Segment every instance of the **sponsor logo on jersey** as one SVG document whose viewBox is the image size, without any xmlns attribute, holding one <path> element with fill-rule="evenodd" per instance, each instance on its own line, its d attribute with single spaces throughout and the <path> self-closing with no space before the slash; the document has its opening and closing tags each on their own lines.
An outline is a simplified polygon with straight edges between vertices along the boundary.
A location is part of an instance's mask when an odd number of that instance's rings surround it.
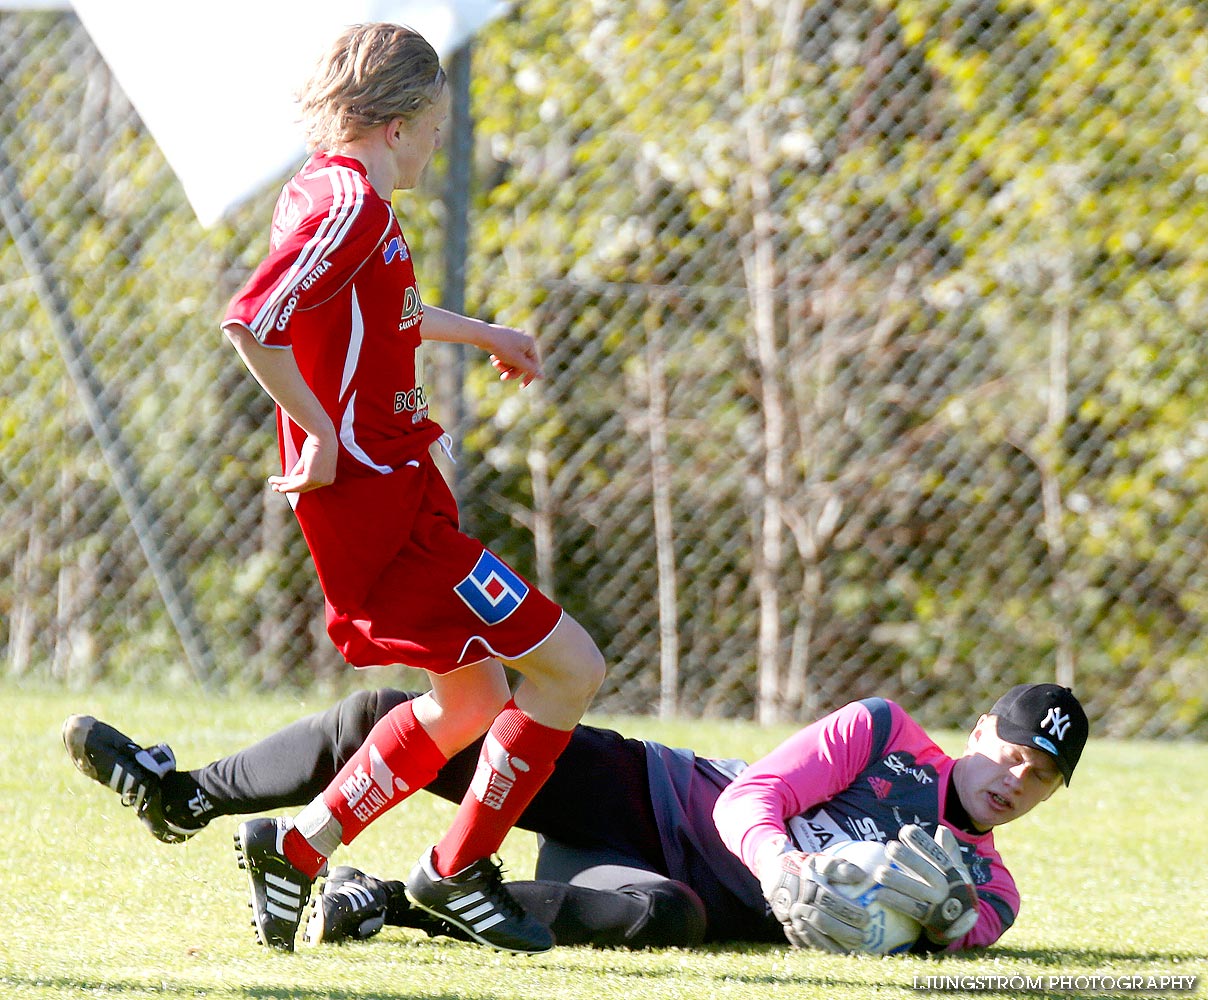
<svg viewBox="0 0 1208 1000">
<path fill-rule="evenodd" d="M 910 823 L 919 826 L 925 830 L 930 826 L 934 825 L 929 821 L 919 816 L 916 811 L 913 815 L 913 819 L 907 821 L 903 816 L 898 806 L 892 807 L 894 819 L 898 829 Z"/>
<path fill-rule="evenodd" d="M 973 880 L 976 885 L 985 885 L 992 879 L 992 867 L 989 859 L 977 853 L 974 846 L 961 841 L 959 845 L 964 863 L 968 869 Z"/>
<path fill-rule="evenodd" d="M 394 236 L 386 245 L 383 250 L 384 262 L 388 265 L 396 258 L 406 262 L 409 256 L 408 248 L 400 236 Z"/>
<path fill-rule="evenodd" d="M 527 595 L 528 587 L 523 580 L 492 553 L 488 550 L 484 550 L 470 573 L 453 590 L 478 618 L 488 625 L 499 625 L 516 610 Z"/>
<path fill-rule="evenodd" d="M 275 326 L 278 331 L 284 331 L 292 314 L 295 310 L 302 294 L 311 288 L 332 266 L 330 260 L 324 259 L 296 285 L 294 290 L 280 312 Z"/>
<path fill-rule="evenodd" d="M 893 787 L 891 782 L 879 776 L 869 776 L 868 782 L 877 798 L 882 800 L 888 797 L 891 792 Z"/>
<path fill-rule="evenodd" d="M 270 234 L 270 247 L 275 250 L 284 240 L 302 222 L 302 212 L 291 196 L 291 188 L 296 185 L 291 184 L 283 188 L 277 203 Z"/>
<path fill-rule="evenodd" d="M 394 397 L 394 414 L 411 413 L 411 421 L 413 425 L 427 419 L 429 412 L 429 400 L 424 383 L 424 355 L 423 346 L 421 343 L 414 351 L 414 388 L 395 392 Z"/>
<path fill-rule="evenodd" d="M 823 851 L 838 841 L 846 841 L 851 839 L 824 809 L 820 809 L 811 817 L 798 816 L 790 818 L 787 823 L 789 832 L 799 850 L 809 853 Z"/>
<path fill-rule="evenodd" d="M 935 769 L 927 765 L 915 766 L 913 755 L 900 753 L 893 753 L 884 758 L 883 763 L 890 771 L 899 776 L 908 775 L 921 785 L 929 785 L 935 781 Z"/>
<path fill-rule="evenodd" d="M 422 321 L 423 311 L 423 305 L 418 290 L 413 286 L 408 286 L 405 290 L 402 310 L 398 329 L 401 333 Z"/>
<path fill-rule="evenodd" d="M 394 414 L 408 412 L 426 415 L 429 407 L 425 386 L 417 386 L 409 390 L 397 391 L 394 395 Z"/>
<path fill-rule="evenodd" d="M 880 829 L 873 817 L 850 817 L 847 822 L 852 833 L 853 839 L 884 842 L 888 839 L 888 835 Z"/>
<path fill-rule="evenodd" d="M 470 788 L 477 799 L 486 807 L 497 810 L 501 809 L 517 779 L 517 772 L 526 774 L 530 769 L 529 764 L 520 758 L 510 755 L 493 734 L 488 732 Z"/>
<path fill-rule="evenodd" d="M 324 259 L 299 283 L 298 289 L 304 292 L 310 289 L 315 283 L 320 278 L 331 269 L 332 265 L 330 260 Z"/>
</svg>

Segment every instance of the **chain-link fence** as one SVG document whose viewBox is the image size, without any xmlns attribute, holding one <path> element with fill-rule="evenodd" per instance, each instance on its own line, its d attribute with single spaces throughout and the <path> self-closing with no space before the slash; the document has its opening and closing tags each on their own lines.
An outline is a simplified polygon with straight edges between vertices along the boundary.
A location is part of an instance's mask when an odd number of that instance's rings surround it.
<svg viewBox="0 0 1208 1000">
<path fill-rule="evenodd" d="M 525 2 L 475 40 L 469 76 L 475 132 L 465 311 L 536 331 L 550 377 L 524 392 L 496 384 L 484 359 L 444 351 L 432 410 L 459 441 L 454 480 L 468 527 L 565 604 L 599 641 L 611 670 L 596 706 L 606 710 L 799 718 L 874 692 L 901 699 L 929 723 L 965 725 L 1008 683 L 1053 678 L 1076 685 L 1105 734 L 1208 733 L 1208 528 L 1204 495 L 1208 482 L 1208 18 L 1199 2 L 1122 0 L 642 0 L 570 3 Z M 275 461 L 270 407 L 216 327 L 226 301 L 264 251 L 273 191 L 214 231 L 199 229 L 172 174 L 75 18 L 65 13 L 0 14 L 0 209 L 1 610 L 6 673 L 79 684 L 101 677 L 212 683 L 346 683 L 349 672 L 323 635 L 320 593 L 291 513 L 263 484 Z M 447 291 L 441 158 L 423 189 L 396 200 L 430 301 Z"/>
</svg>

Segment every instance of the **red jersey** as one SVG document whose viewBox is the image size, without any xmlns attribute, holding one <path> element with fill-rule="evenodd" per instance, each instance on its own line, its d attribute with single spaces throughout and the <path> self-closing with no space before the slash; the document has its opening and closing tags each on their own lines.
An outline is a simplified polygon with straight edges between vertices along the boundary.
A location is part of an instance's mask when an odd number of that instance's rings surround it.
<svg viewBox="0 0 1208 1000">
<path fill-rule="evenodd" d="M 335 482 L 290 498 L 313 558 L 326 599 L 329 634 L 347 660 L 357 665 L 400 663 L 442 673 L 493 655 L 516 659 L 539 645 L 559 622 L 562 610 L 459 528 L 456 504 L 427 451 L 443 432 L 430 418 L 420 359 L 423 310 L 410 253 L 389 202 L 375 192 L 360 161 L 319 152 L 285 185 L 274 211 L 269 254 L 229 305 L 222 325 L 244 324 L 266 348 L 291 349 L 302 376 L 338 429 L 340 444 Z M 293 469 L 307 434 L 277 408 L 283 473 Z"/>
<path fill-rule="evenodd" d="M 428 418 L 428 399 L 422 382 L 421 335 L 423 310 L 410 253 L 391 205 L 371 187 L 364 166 L 355 159 L 320 152 L 311 157 L 283 189 L 274 210 L 269 253 L 229 305 L 222 324 L 242 323 L 268 348 L 292 348 L 302 376 L 336 426 L 341 443 L 336 479 L 388 473 L 425 454 L 429 445 L 441 435 L 441 428 Z M 278 409 L 278 426 L 283 472 L 293 468 L 307 434 Z"/>
</svg>

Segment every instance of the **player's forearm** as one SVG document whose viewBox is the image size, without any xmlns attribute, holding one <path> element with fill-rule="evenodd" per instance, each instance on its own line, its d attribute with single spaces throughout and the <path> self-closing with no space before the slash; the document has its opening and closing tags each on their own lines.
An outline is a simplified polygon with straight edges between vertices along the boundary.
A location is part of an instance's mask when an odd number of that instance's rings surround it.
<svg viewBox="0 0 1208 1000">
<path fill-rule="evenodd" d="M 493 332 L 496 328 L 492 324 L 437 307 L 425 305 L 421 333 L 423 340 L 450 343 L 463 343 L 488 351 L 494 350 Z"/>
<path fill-rule="evenodd" d="M 232 323 L 224 326 L 224 331 L 248 369 L 267 393 L 296 424 L 325 443 L 336 442 L 335 426 L 319 401 L 302 376 L 292 351 L 287 348 L 269 348 L 262 346 L 249 329 L 241 324 Z"/>
<path fill-rule="evenodd" d="M 783 815 L 783 803 L 774 790 L 760 783 L 753 782 L 727 788 L 715 804 L 713 819 L 723 844 L 758 877 L 761 862 L 770 851 L 777 855 L 788 838 Z"/>
<path fill-rule="evenodd" d="M 487 323 L 444 310 L 426 307 L 421 332 L 422 339 L 471 344 L 491 354 L 491 362 L 503 380 L 520 379 L 525 386 L 542 376 L 541 358 L 535 340 L 528 334 L 518 329 Z"/>
</svg>

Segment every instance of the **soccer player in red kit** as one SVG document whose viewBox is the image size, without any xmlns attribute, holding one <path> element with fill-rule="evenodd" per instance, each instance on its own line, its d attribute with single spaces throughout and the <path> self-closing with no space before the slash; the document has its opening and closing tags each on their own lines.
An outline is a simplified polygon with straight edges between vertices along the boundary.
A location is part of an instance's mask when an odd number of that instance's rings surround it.
<svg viewBox="0 0 1208 1000">
<path fill-rule="evenodd" d="M 357 666 L 400 664 L 427 670 L 432 691 L 384 717 L 323 793 L 291 819 L 254 819 L 240 826 L 235 844 L 250 881 L 257 934 L 262 943 L 290 951 L 313 882 L 334 852 L 394 804 L 429 783 L 449 757 L 486 733 L 476 775 L 447 834 L 418 862 L 407 883 L 416 902 L 479 941 L 503 950 L 535 953 L 553 945 L 547 929 L 524 914 L 504 889 L 494 852 L 546 777 L 603 678 L 603 657 L 582 627 L 480 543 L 459 531 L 456 504 L 429 452 L 443 432 L 430 418 L 420 359 L 423 340 L 472 344 L 487 351 L 500 376 L 527 384 L 542 373 L 537 347 L 527 333 L 423 305 L 406 241 L 391 206 L 392 191 L 413 188 L 440 142 L 450 98 L 437 54 L 420 35 L 396 24 L 353 25 L 334 43 L 299 96 L 313 154 L 282 191 L 274 212 L 269 253 L 228 307 L 222 327 L 255 378 L 276 402 L 282 473 L 268 481 L 294 508 L 323 586 L 328 632 L 347 660 Z M 504 661 L 523 677 L 513 696 L 504 673 Z"/>
</svg>

